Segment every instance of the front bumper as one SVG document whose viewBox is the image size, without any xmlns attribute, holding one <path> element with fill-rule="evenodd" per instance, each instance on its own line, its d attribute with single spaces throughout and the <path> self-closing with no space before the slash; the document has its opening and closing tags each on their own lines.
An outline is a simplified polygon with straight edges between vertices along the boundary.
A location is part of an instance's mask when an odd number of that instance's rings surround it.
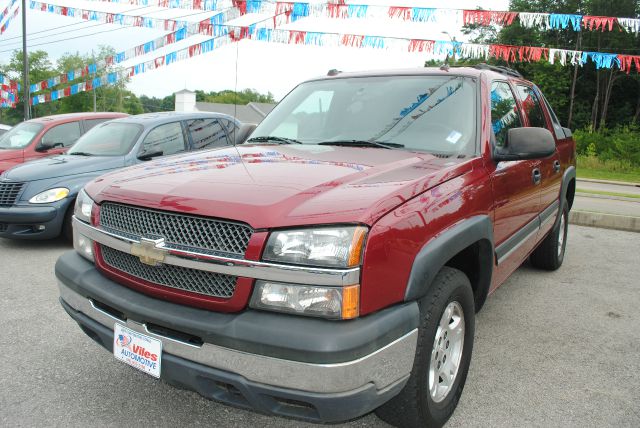
<svg viewBox="0 0 640 428">
<path fill-rule="evenodd" d="M 93 265 L 70 251 L 59 259 L 56 269 L 63 307 L 90 337 L 109 350 L 113 347 L 113 325 L 118 323 L 161 340 L 163 344 L 162 378 L 170 383 L 196 391 L 205 397 L 263 412 L 319 422 L 334 422 L 351 419 L 371 411 L 398 393 L 407 381 L 413 365 L 417 339 L 418 309 L 415 303 L 404 304 L 356 320 L 339 322 L 248 310 L 237 314 L 216 313 L 166 302 L 146 296 L 112 282 L 98 273 Z"/>
<path fill-rule="evenodd" d="M 36 205 L 22 206 L 18 205 L 9 207 L 0 208 L 0 237 L 13 239 L 32 240 L 52 239 L 60 235 L 69 202 L 65 200 L 49 205 Z"/>
</svg>

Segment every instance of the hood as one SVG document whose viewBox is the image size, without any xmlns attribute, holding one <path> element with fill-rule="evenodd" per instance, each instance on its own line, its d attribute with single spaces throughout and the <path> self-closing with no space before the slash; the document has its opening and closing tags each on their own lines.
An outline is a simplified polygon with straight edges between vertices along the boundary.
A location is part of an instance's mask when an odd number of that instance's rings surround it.
<svg viewBox="0 0 640 428">
<path fill-rule="evenodd" d="M 0 149 L 0 173 L 1 173 L 13 167 L 18 164 L 22 163 L 24 159 L 24 152 L 22 149 L 18 150 L 12 149 Z"/>
<path fill-rule="evenodd" d="M 123 167 L 125 163 L 124 157 L 90 156 L 62 155 L 36 160 L 19 165 L 6 173 L 6 177 L 14 181 L 32 181 L 44 179 L 49 179 L 84 174 L 102 171 L 107 171 Z"/>
<path fill-rule="evenodd" d="M 87 186 L 87 191 L 99 203 L 107 200 L 151 208 L 243 221 L 256 229 L 326 223 L 358 223 L 371 224 L 379 217 L 405 201 L 444 181 L 461 174 L 472 167 L 458 159 L 445 159 L 399 150 L 307 145 L 244 145 L 218 150 L 208 151 L 164 159 L 139 165 L 102 176 Z"/>
</svg>

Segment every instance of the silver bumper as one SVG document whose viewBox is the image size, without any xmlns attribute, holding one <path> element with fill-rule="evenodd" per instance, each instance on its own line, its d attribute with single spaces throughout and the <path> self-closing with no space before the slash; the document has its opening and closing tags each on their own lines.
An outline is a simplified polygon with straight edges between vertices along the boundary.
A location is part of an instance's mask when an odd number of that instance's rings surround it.
<svg viewBox="0 0 640 428">
<path fill-rule="evenodd" d="M 130 320 L 121 320 L 95 307 L 92 301 L 82 296 L 58 281 L 61 297 L 69 306 L 108 328 L 113 329 L 116 322 L 134 330 L 161 340 L 164 352 L 210 367 L 241 375 L 248 380 L 273 386 L 317 393 L 337 393 L 351 391 L 372 383 L 380 390 L 408 380 L 413 364 L 417 341 L 417 328 L 391 343 L 364 357 L 351 361 L 333 364 L 314 364 L 281 359 L 239 351 L 207 343 L 197 346 L 153 333 L 147 330 L 146 325 Z"/>
</svg>

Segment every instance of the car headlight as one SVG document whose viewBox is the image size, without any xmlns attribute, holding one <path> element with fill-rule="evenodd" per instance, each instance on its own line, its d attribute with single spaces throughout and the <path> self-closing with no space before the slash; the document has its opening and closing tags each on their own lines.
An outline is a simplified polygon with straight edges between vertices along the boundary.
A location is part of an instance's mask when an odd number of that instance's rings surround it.
<svg viewBox="0 0 640 428">
<path fill-rule="evenodd" d="M 29 203 L 38 204 L 50 203 L 55 202 L 61 200 L 65 198 L 69 195 L 69 189 L 65 188 L 56 188 L 47 190 L 36 195 L 29 200 Z"/>
<path fill-rule="evenodd" d="M 261 309 L 334 319 L 351 319 L 359 316 L 359 285 L 355 285 L 343 287 L 329 287 L 281 283 L 257 280 L 250 304 L 251 307 Z"/>
<path fill-rule="evenodd" d="M 79 219 L 88 223 L 91 223 L 91 215 L 93 208 L 94 202 L 87 194 L 84 190 L 81 190 L 77 196 L 74 211 L 74 215 Z"/>
<path fill-rule="evenodd" d="M 359 266 L 367 232 L 367 228 L 360 226 L 345 226 L 343 227 L 324 227 L 272 232 L 268 240 L 263 256 L 264 260 L 286 263 L 324 267 L 345 268 Z"/>
</svg>

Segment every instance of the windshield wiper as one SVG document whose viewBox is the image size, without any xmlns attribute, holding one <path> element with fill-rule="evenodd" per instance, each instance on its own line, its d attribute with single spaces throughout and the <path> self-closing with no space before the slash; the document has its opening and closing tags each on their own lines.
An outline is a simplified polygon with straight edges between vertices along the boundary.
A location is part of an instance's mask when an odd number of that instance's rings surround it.
<svg viewBox="0 0 640 428">
<path fill-rule="evenodd" d="M 86 156 L 93 156 L 93 154 L 92 153 L 77 151 L 76 152 L 66 153 L 69 155 Z"/>
<path fill-rule="evenodd" d="M 260 136 L 248 139 L 247 142 L 276 142 L 280 144 L 304 144 L 297 140 L 289 138 L 274 136 Z"/>
<path fill-rule="evenodd" d="M 329 145 L 342 146 L 365 147 L 379 147 L 387 149 L 401 148 L 406 147 L 402 144 L 394 143 L 381 143 L 376 141 L 362 140 L 337 140 L 333 141 L 326 141 L 318 143 L 318 145 Z"/>
</svg>

